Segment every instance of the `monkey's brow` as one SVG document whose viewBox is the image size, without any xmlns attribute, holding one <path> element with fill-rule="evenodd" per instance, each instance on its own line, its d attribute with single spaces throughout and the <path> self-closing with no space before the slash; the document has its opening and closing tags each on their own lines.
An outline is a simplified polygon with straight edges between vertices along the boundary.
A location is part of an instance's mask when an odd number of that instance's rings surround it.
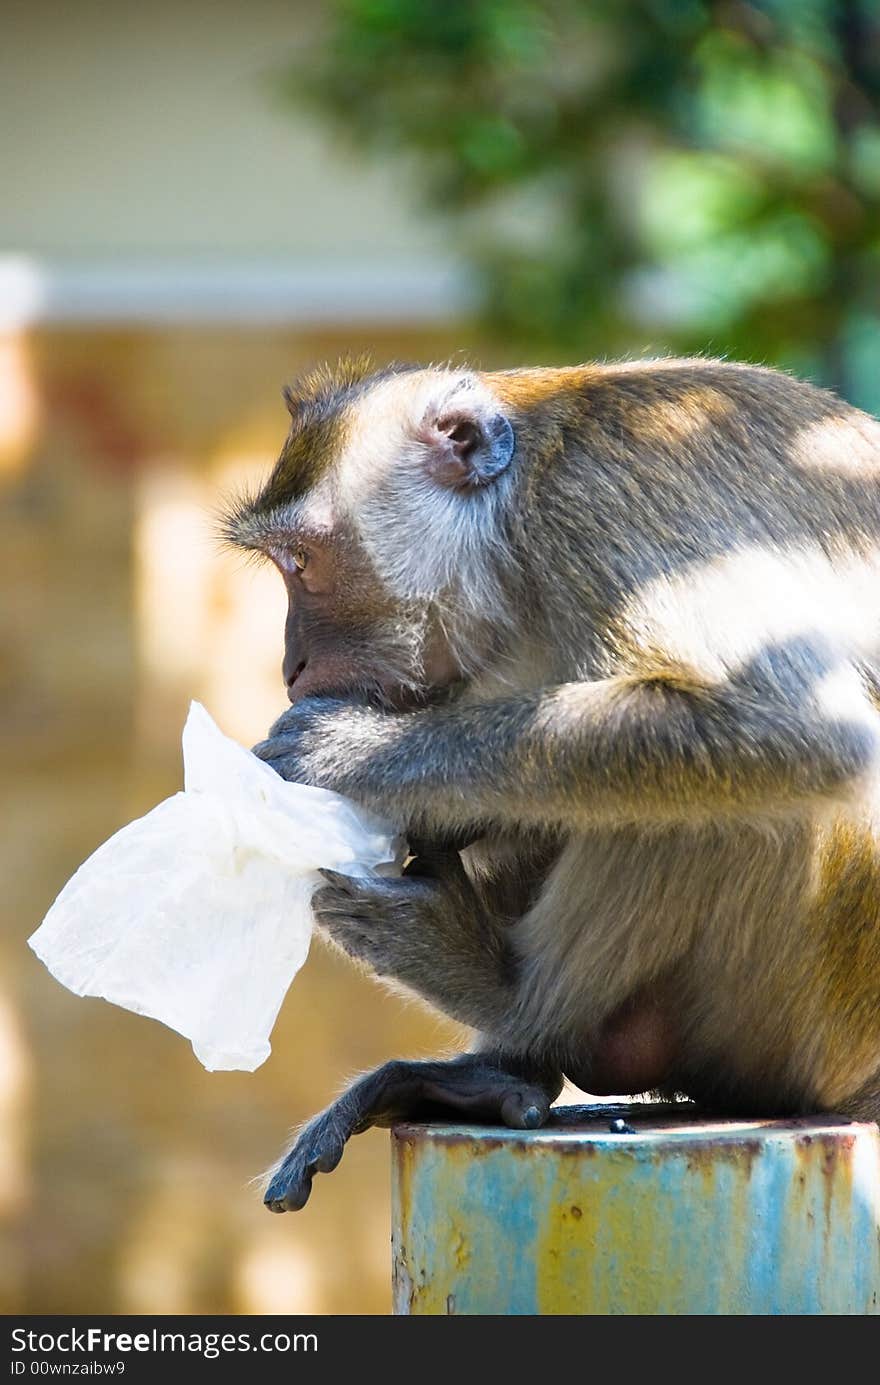
<svg viewBox="0 0 880 1385">
<path fill-rule="evenodd" d="M 306 515 L 299 503 L 291 502 L 265 508 L 254 502 L 246 502 L 237 506 L 225 517 L 224 535 L 229 542 L 238 547 L 260 552 L 268 552 L 274 547 L 285 546 L 328 537 L 329 528 L 316 522 L 313 517 Z"/>
</svg>

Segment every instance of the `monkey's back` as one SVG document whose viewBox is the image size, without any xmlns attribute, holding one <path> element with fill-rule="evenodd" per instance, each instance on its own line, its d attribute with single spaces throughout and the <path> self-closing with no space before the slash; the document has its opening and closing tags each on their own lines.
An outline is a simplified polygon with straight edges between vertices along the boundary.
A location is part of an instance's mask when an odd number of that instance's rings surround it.
<svg viewBox="0 0 880 1385">
<path fill-rule="evenodd" d="M 549 621 L 576 642 L 579 629 L 569 596 L 581 587 L 590 630 L 581 621 L 580 632 L 594 651 L 597 618 L 617 634 L 620 610 L 653 582 L 689 577 L 733 558 L 743 562 L 775 553 L 807 560 L 821 554 L 833 562 L 853 552 L 880 546 L 880 423 L 826 391 L 766 368 L 699 359 L 579 367 L 561 371 L 528 371 L 490 377 L 512 404 L 523 409 L 523 448 L 530 458 L 521 478 L 522 502 L 511 532 L 532 600 L 539 597 Z"/>
<path fill-rule="evenodd" d="M 880 724 L 880 423 L 823 391 L 774 371 L 718 361 L 668 361 L 518 373 L 510 401 L 540 400 L 528 426 L 559 438 L 537 455 L 528 477 L 520 540 L 541 627 L 530 647 L 548 647 L 546 675 L 560 680 L 624 676 L 665 679 L 696 690 L 731 687 L 748 700 L 796 667 L 808 698 Z M 656 984 L 681 1023 L 683 1060 L 672 1081 L 682 1091 L 774 1108 L 846 1105 L 880 1069 L 880 777 L 880 770 L 850 786 L 839 798 L 746 816 L 693 821 L 605 826 L 572 835 L 537 905 L 516 927 L 529 971 L 531 1030 L 590 1048 L 598 1021 L 640 988 Z"/>
</svg>

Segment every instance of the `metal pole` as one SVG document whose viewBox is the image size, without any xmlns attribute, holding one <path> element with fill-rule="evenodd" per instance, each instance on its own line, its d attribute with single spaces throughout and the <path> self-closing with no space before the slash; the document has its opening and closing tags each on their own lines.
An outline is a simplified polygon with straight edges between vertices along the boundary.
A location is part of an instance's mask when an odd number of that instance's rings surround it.
<svg viewBox="0 0 880 1385">
<path fill-rule="evenodd" d="M 692 1106 L 556 1107 L 551 1125 L 534 1133 L 464 1124 L 399 1124 L 392 1132 L 394 1313 L 405 1314 L 880 1314 L 880 1133 L 877 1126 L 832 1116 L 787 1120 L 705 1119 Z"/>
</svg>

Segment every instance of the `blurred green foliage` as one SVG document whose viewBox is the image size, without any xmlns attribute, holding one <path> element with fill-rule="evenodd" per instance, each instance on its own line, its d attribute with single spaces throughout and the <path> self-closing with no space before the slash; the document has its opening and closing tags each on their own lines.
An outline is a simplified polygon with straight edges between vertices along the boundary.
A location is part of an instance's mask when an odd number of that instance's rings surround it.
<svg viewBox="0 0 880 1385">
<path fill-rule="evenodd" d="M 491 327 L 524 352 L 567 358 L 661 349 L 704 350 L 783 364 L 831 384 L 868 408 L 880 409 L 880 0 L 394 0 L 331 0 L 323 35 L 288 80 L 289 91 L 326 113 L 357 147 L 411 157 L 425 195 L 474 267 Z"/>
</svg>

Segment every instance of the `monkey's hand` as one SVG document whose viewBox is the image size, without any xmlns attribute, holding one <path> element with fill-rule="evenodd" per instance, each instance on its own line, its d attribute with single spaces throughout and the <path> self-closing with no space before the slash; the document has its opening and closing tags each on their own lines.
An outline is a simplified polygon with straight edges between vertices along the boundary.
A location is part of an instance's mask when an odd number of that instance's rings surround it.
<svg viewBox="0 0 880 1385">
<path fill-rule="evenodd" d="M 311 899 L 316 922 L 342 950 L 383 977 L 395 980 L 454 1018 L 478 1028 L 491 1024 L 510 1011 L 514 1001 L 516 968 L 504 927 L 488 915 L 456 855 L 411 860 L 401 878 L 352 877 L 328 870 L 320 871 L 327 883 Z"/>
<path fill-rule="evenodd" d="M 425 977 L 433 976 L 436 985 L 442 936 L 445 959 L 458 950 L 462 916 L 468 920 L 467 940 L 482 937 L 483 962 L 494 954 L 500 977 L 503 947 L 489 923 L 456 855 L 436 851 L 410 860 L 401 877 L 353 876 L 328 869 L 318 871 L 327 883 L 312 896 L 312 907 L 316 921 L 345 953 L 371 967 L 377 974 L 394 978 L 423 992 Z M 471 957 L 462 960 L 462 967 L 474 968 Z M 503 957 L 503 967 L 510 969 L 510 957 Z"/>
<path fill-rule="evenodd" d="M 384 712 L 342 699 L 316 698 L 305 699 L 288 710 L 273 724 L 267 739 L 253 746 L 253 753 L 270 765 L 285 780 L 344 793 L 377 808 L 376 798 L 359 792 L 357 769 L 359 759 L 384 744 L 389 731 L 394 732 L 396 722 L 402 721 L 403 714 Z M 460 852 L 484 835 L 484 823 L 455 822 L 432 830 L 423 836 L 417 831 L 405 831 L 412 856 L 436 858 L 437 854 Z M 383 799 L 382 806 L 389 816 L 396 817 L 393 804 Z M 389 778 L 387 786 L 389 798 L 393 794 L 394 782 Z"/>
<path fill-rule="evenodd" d="M 267 739 L 252 747 L 253 753 L 268 763 L 286 780 L 334 790 L 343 773 L 343 761 L 353 742 L 369 736 L 370 721 L 384 722 L 391 716 L 346 698 L 316 697 L 303 699 L 286 710 L 271 727 Z"/>
<path fill-rule="evenodd" d="M 316 922 L 344 952 L 353 958 L 366 964 L 378 974 L 412 984 L 421 980 L 427 969 L 425 930 L 419 926 L 419 919 L 430 912 L 433 903 L 431 883 L 414 878 L 353 877 L 329 870 L 320 870 L 327 884 L 312 897 L 312 907 Z"/>
<path fill-rule="evenodd" d="M 428 711 L 402 712 L 382 710 L 354 700 L 318 696 L 303 699 L 286 710 L 271 727 L 268 738 L 253 747 L 253 753 L 270 765 L 285 780 L 339 792 L 396 821 L 406 834 L 414 855 L 460 851 L 483 835 L 486 825 L 478 818 L 469 821 L 465 803 L 445 820 L 436 823 L 418 811 L 418 798 L 413 816 L 408 815 L 403 769 L 409 764 L 409 778 L 420 779 L 425 769 L 405 753 L 406 737 L 432 714 Z"/>
</svg>

